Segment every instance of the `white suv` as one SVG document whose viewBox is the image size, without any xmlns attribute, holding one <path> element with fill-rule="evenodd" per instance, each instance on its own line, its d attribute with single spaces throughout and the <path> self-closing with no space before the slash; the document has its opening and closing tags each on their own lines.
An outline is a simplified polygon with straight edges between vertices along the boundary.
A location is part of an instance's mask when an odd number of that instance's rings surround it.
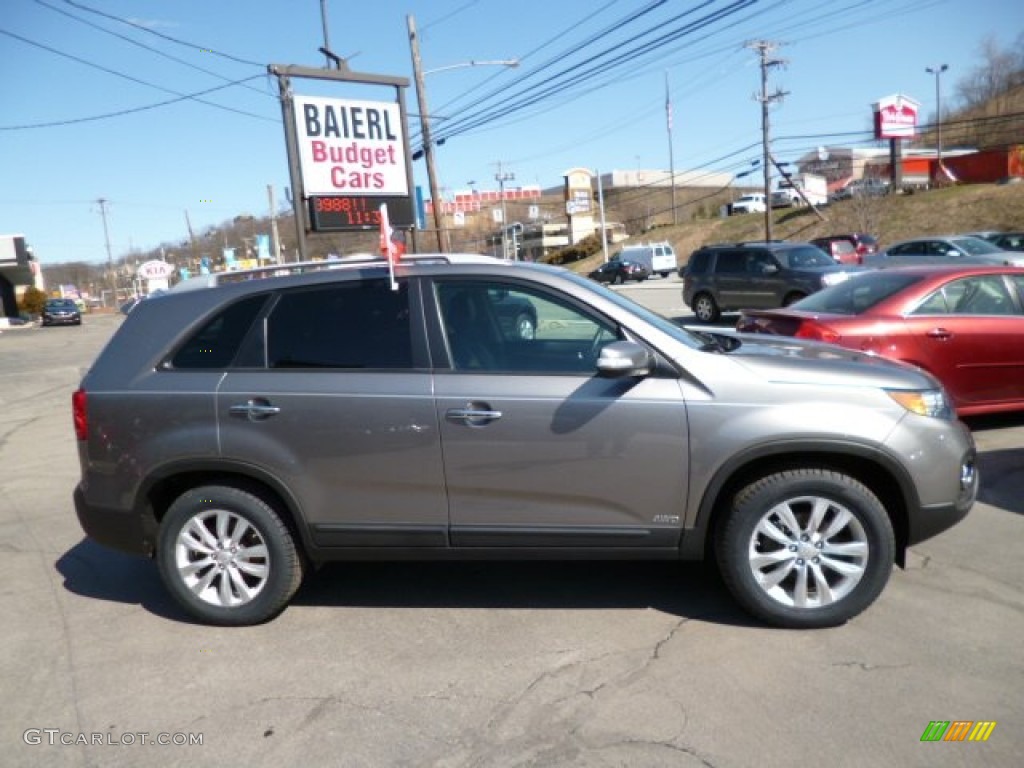
<svg viewBox="0 0 1024 768">
<path fill-rule="evenodd" d="M 766 211 L 766 199 L 764 194 L 756 193 L 750 193 L 742 196 L 730 205 L 730 215 L 742 213 L 762 213 Z"/>
</svg>

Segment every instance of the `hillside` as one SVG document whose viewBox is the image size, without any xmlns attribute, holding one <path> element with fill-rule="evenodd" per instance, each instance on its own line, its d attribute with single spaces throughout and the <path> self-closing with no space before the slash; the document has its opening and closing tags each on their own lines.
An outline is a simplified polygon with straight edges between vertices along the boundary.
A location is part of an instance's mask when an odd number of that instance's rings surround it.
<svg viewBox="0 0 1024 768">
<path fill-rule="evenodd" d="M 985 230 L 1024 231 L 1024 184 L 959 186 L 881 198 L 865 198 L 838 202 L 820 210 L 827 221 L 821 221 L 808 209 L 781 209 L 773 212 L 773 237 L 777 239 L 806 240 L 829 234 L 857 231 L 871 233 L 878 237 L 883 247 L 899 240 L 925 235 L 940 235 Z M 704 244 L 764 239 L 764 215 L 749 214 L 725 218 L 699 219 L 687 224 L 657 228 L 627 242 L 669 240 L 684 264 L 692 251 Z M 575 271 L 588 272 L 603 260 L 601 253 L 570 266 Z"/>
</svg>

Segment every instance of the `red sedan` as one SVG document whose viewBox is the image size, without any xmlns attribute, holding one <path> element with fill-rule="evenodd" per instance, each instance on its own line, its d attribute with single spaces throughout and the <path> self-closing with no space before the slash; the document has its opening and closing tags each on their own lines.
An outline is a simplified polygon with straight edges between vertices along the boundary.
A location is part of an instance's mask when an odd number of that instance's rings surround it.
<svg viewBox="0 0 1024 768">
<path fill-rule="evenodd" d="M 955 267 L 925 266 L 868 271 L 818 292 L 784 309 L 743 311 L 736 327 L 741 332 L 778 334 L 823 341 L 914 364 L 931 372 L 944 384 L 961 416 L 1024 409 L 1024 268 L 991 266 Z"/>
</svg>

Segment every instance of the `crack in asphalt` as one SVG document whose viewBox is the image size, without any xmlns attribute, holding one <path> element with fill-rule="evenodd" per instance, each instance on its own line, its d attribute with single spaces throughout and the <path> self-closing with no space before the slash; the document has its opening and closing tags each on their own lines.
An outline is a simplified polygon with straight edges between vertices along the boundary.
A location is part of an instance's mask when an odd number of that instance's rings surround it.
<svg viewBox="0 0 1024 768">
<path fill-rule="evenodd" d="M 870 664 L 865 662 L 853 661 L 848 661 L 844 662 L 835 662 L 830 666 L 837 667 L 855 667 L 867 672 L 881 670 L 902 669 L 911 667 L 910 663 L 892 664 Z"/>
</svg>

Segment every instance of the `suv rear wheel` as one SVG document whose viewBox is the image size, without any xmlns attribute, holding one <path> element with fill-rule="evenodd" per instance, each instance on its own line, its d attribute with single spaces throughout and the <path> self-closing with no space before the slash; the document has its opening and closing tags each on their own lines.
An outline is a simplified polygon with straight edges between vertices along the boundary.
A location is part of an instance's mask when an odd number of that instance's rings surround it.
<svg viewBox="0 0 1024 768">
<path fill-rule="evenodd" d="M 707 293 L 700 293 L 695 296 L 692 307 L 697 318 L 700 322 L 709 323 L 716 322 L 719 318 L 721 313 L 719 308 L 713 297 Z"/>
<path fill-rule="evenodd" d="M 250 625 L 268 620 L 282 611 L 302 581 L 303 564 L 289 529 L 270 504 L 255 494 L 230 486 L 206 486 L 189 490 L 173 502 L 161 524 L 156 555 L 161 576 L 167 588 L 183 608 L 204 622 L 228 626 Z"/>
<path fill-rule="evenodd" d="M 786 628 L 813 628 L 839 625 L 860 613 L 877 598 L 887 582 L 893 566 L 895 547 L 891 522 L 881 502 L 866 486 L 849 476 L 835 471 L 808 468 L 771 474 L 743 488 L 735 497 L 717 538 L 716 549 L 723 578 L 732 594 L 746 609 L 770 623 Z"/>
</svg>

